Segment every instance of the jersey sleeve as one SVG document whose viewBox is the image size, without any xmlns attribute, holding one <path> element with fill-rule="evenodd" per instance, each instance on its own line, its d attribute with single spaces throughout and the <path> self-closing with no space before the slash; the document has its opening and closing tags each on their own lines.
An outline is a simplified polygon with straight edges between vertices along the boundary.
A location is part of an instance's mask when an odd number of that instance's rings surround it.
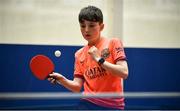
<svg viewBox="0 0 180 111">
<path fill-rule="evenodd" d="M 113 38 L 111 41 L 111 46 L 112 50 L 111 48 L 112 52 L 112 55 L 115 62 L 115 63 L 120 60 L 126 60 L 126 56 L 124 50 L 123 45 L 121 41 L 122 40 L 116 39 L 118 38 Z"/>
<path fill-rule="evenodd" d="M 82 69 L 81 66 L 80 60 L 78 58 L 78 54 L 76 52 L 75 57 L 74 70 L 74 77 L 80 78 L 84 79 L 82 70 L 80 69 Z"/>
</svg>

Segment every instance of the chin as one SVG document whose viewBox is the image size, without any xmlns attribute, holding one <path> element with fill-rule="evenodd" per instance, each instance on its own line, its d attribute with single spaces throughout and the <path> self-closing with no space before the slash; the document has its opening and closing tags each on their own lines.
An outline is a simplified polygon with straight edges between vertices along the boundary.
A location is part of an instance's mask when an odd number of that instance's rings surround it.
<svg viewBox="0 0 180 111">
<path fill-rule="evenodd" d="M 92 41 L 92 39 L 89 35 L 88 37 L 83 37 L 88 41 Z"/>
</svg>

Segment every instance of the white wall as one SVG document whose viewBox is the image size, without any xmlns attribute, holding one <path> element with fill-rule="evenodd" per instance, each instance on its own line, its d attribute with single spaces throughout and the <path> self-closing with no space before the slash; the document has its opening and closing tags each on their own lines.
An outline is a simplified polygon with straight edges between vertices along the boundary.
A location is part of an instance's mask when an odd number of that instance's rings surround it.
<svg viewBox="0 0 180 111">
<path fill-rule="evenodd" d="M 82 45 L 87 42 L 83 39 L 79 30 L 78 15 L 81 8 L 88 5 L 93 5 L 97 6 L 101 8 L 104 14 L 104 18 L 105 28 L 102 34 L 107 37 L 112 37 L 116 36 L 122 39 L 126 47 L 171 47 L 180 48 L 180 0 L 0 0 L 0 43 L 7 43 L 30 44 L 41 44 L 64 45 Z"/>
<path fill-rule="evenodd" d="M 130 47 L 135 47 L 133 46 L 140 47 L 149 47 L 176 48 L 180 48 L 180 0 L 124 0 L 123 21 L 123 38 L 125 46 Z"/>
<path fill-rule="evenodd" d="M 43 44 L 66 45 L 82 45 L 86 43 L 82 36 L 79 28 L 78 17 L 81 8 L 90 5 L 94 5 L 101 8 L 103 12 L 104 16 L 105 28 L 103 32 L 103 35 L 108 37 L 109 35 L 113 36 L 113 32 L 116 30 L 113 30 L 114 26 L 113 16 L 114 8 L 113 10 L 114 5 L 114 1 L 104 0 L 95 0 L 97 1 L 91 0 L 0 0 L 0 37 L 0 43 L 9 43 L 32 44 Z M 120 33 L 119 31 L 115 31 L 118 33 Z M 114 0 L 117 1 L 119 0 Z"/>
</svg>

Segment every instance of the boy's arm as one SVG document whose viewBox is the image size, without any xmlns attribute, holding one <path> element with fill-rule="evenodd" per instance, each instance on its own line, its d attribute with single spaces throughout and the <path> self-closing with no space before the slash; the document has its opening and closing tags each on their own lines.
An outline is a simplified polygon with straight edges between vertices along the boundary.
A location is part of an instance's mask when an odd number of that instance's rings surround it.
<svg viewBox="0 0 180 111">
<path fill-rule="evenodd" d="M 126 79 L 128 76 L 128 66 L 126 61 L 124 60 L 119 60 L 121 61 L 117 61 L 116 64 L 114 64 L 110 63 L 106 61 L 100 66 L 102 67 L 113 74 L 118 76 L 124 79 Z"/>
<path fill-rule="evenodd" d="M 114 75 L 118 76 L 124 79 L 126 79 L 128 76 L 128 66 L 126 60 L 120 60 L 115 63 L 117 64 L 113 64 L 109 62 L 105 61 L 104 61 L 102 65 L 101 63 L 101 67 L 102 67 L 106 70 L 110 72 Z M 99 61 L 101 57 L 100 56 L 100 54 L 98 50 L 95 46 L 92 46 L 89 50 L 88 52 L 96 62 L 100 62 Z"/>
<path fill-rule="evenodd" d="M 80 92 L 81 88 L 82 88 L 83 80 L 80 78 L 75 77 L 73 80 L 70 80 L 65 77 L 62 75 L 58 73 L 53 73 L 48 76 L 51 76 L 47 79 L 50 81 L 52 82 L 50 83 L 55 83 L 55 82 L 59 83 L 65 87 L 73 92 Z"/>
</svg>

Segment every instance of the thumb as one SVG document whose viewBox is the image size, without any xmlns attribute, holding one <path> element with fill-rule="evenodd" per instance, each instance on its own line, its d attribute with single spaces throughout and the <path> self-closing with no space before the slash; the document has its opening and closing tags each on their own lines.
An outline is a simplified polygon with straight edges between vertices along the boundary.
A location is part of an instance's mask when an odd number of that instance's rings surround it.
<svg viewBox="0 0 180 111">
<path fill-rule="evenodd" d="M 49 77 L 56 78 L 57 76 L 58 75 L 54 72 L 50 74 L 49 73 Z"/>
</svg>

